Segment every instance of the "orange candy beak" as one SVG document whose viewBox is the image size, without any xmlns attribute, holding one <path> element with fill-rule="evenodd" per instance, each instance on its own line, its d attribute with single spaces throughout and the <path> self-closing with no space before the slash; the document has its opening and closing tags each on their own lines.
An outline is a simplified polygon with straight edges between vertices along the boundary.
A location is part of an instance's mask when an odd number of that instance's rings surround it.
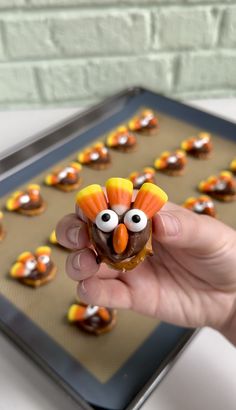
<svg viewBox="0 0 236 410">
<path fill-rule="evenodd" d="M 41 273 L 45 273 L 47 269 L 47 266 L 43 263 L 39 261 L 37 263 L 37 270 Z"/>
<path fill-rule="evenodd" d="M 129 237 L 128 234 L 128 232 L 126 226 L 123 224 L 119 224 L 116 228 L 113 234 L 113 247 L 116 253 L 119 254 L 123 253 L 125 250 L 127 246 Z"/>
</svg>

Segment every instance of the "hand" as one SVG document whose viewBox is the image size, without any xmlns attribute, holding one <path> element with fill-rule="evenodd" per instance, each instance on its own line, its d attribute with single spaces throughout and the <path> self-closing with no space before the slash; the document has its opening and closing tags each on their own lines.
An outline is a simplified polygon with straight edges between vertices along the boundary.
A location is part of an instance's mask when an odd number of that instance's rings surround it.
<svg viewBox="0 0 236 410">
<path fill-rule="evenodd" d="M 210 326 L 219 330 L 236 344 L 236 231 L 211 217 L 196 214 L 172 203 L 167 203 L 153 219 L 153 242 L 154 256 L 146 258 L 144 262 L 132 271 L 122 273 L 109 268 L 104 264 L 97 263 L 95 252 L 91 248 L 86 224 L 75 214 L 68 215 L 61 220 L 57 227 L 56 234 L 60 244 L 75 251 L 69 255 L 66 264 L 66 269 L 69 276 L 74 280 L 79 282 L 77 291 L 79 298 L 86 303 L 110 307 L 132 309 L 138 312 L 159 318 L 164 321 L 187 327 L 195 327 Z"/>
</svg>

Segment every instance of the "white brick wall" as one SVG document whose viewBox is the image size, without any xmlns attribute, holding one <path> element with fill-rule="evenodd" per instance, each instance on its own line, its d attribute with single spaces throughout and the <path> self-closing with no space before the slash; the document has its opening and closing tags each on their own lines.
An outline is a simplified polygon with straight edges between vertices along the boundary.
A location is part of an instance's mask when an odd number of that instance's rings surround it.
<svg viewBox="0 0 236 410">
<path fill-rule="evenodd" d="M 0 107 L 19 106 L 88 104 L 128 86 L 141 85 L 173 96 L 192 97 L 229 96 L 236 95 L 236 1 L 198 0 L 33 0 L 0 0 Z"/>
</svg>

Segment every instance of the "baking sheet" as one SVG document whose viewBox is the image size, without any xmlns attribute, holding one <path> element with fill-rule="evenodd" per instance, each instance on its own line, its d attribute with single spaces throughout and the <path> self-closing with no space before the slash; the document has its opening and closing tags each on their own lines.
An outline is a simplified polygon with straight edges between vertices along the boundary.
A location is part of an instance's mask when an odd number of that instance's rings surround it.
<svg viewBox="0 0 236 410">
<path fill-rule="evenodd" d="M 52 245 L 53 251 L 53 257 L 58 267 L 58 273 L 56 279 L 48 285 L 36 290 L 25 287 L 10 279 L 7 274 L 12 263 L 18 254 L 27 249 L 32 250 L 39 245 L 47 243 L 48 237 L 58 220 L 66 213 L 73 212 L 75 193 L 64 193 L 50 187 L 42 186 L 42 193 L 47 203 L 47 209 L 45 213 L 39 216 L 32 218 L 5 212 L 4 217 L 4 226 L 8 234 L 0 246 L 1 256 L 1 270 L 0 287 L 2 295 L 29 318 L 76 361 L 89 371 L 100 383 L 107 383 L 151 336 L 158 325 L 158 321 L 128 311 L 119 311 L 117 327 L 110 333 L 97 338 L 86 335 L 67 323 L 65 315 L 69 305 L 74 301 L 75 289 L 74 283 L 68 279 L 64 271 L 64 265 L 67 252 Z M 111 151 L 112 161 L 111 167 L 102 171 L 95 171 L 84 167 L 81 174 L 83 179 L 81 187 L 91 183 L 104 183 L 108 177 L 115 176 L 127 177 L 131 171 L 140 170 L 145 166 L 151 166 L 155 158 L 164 150 L 170 150 L 178 148 L 182 140 L 207 128 L 190 124 L 162 112 L 162 106 L 158 111 L 156 105 L 148 104 L 150 108 L 156 109 L 160 124 L 160 130 L 153 136 L 138 136 L 138 147 L 134 152 L 128 154 Z M 170 200 L 181 204 L 188 196 L 197 195 L 196 187 L 199 181 L 214 173 L 219 173 L 222 169 L 226 169 L 235 152 L 235 142 L 213 133 L 214 152 L 210 160 L 188 159 L 185 176 L 172 177 L 157 173 L 156 182 L 167 191 Z M 235 203 L 217 203 L 218 218 L 236 228 Z M 30 181 L 37 182 L 41 184 L 49 169 L 55 167 L 55 157 L 50 161 L 45 161 L 44 170 L 32 179 L 28 179 L 30 172 L 24 180 L 23 188 Z M 98 126 L 85 142 L 90 142 L 98 139 L 103 140 L 106 133 L 113 129 L 113 122 L 105 133 L 100 131 Z M 71 154 L 58 163 L 65 164 L 70 160 L 76 160 L 77 148 L 81 145 L 79 136 L 78 143 L 71 147 Z M 126 121 L 132 116 L 127 111 L 123 112 L 122 121 L 117 117 L 116 126 Z M 132 115 L 143 107 L 143 100 L 132 112 Z M 9 194 L 1 199 L 0 204 L 2 208 Z"/>
</svg>

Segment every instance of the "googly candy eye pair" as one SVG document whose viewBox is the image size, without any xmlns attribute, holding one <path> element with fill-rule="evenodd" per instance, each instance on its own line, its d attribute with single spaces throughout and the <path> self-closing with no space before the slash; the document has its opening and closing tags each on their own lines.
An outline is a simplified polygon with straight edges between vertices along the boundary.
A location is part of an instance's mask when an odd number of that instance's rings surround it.
<svg viewBox="0 0 236 410">
<path fill-rule="evenodd" d="M 128 230 L 132 232 L 138 232 L 142 230 L 146 227 L 147 223 L 147 218 L 143 211 L 136 209 L 132 209 L 125 214 L 124 219 L 124 223 Z M 97 215 L 95 222 L 97 226 L 101 231 L 106 232 L 110 232 L 114 230 L 118 226 L 119 222 L 119 218 L 115 211 L 107 209 L 101 212 Z"/>
<path fill-rule="evenodd" d="M 167 200 L 167 196 L 162 189 L 151 183 L 145 183 L 138 192 L 135 201 L 132 200 L 133 190 L 133 185 L 131 181 L 121 178 L 111 178 L 106 183 L 106 196 L 100 185 L 93 184 L 80 191 L 77 196 L 77 204 L 89 220 L 90 236 L 96 250 L 101 259 L 116 269 L 126 270 L 133 269 L 147 254 L 151 254 L 152 250 L 150 245 L 147 247 L 151 234 L 151 219 L 156 212 L 158 212 Z"/>
</svg>

